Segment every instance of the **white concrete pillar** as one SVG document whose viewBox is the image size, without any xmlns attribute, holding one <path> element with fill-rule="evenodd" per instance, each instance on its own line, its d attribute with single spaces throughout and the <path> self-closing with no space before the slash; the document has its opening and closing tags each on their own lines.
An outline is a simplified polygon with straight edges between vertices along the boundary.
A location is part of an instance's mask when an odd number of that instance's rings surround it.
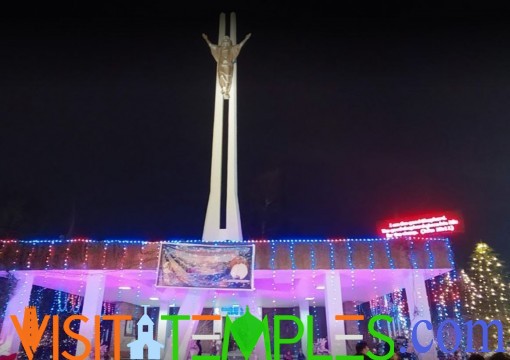
<svg viewBox="0 0 510 360">
<path fill-rule="evenodd" d="M 411 325 L 411 329 L 414 329 L 415 324 L 422 320 L 431 321 L 430 307 L 425 284 L 425 279 L 422 272 L 418 271 L 409 270 L 409 275 L 406 281 L 405 287 Z M 433 330 L 427 330 L 426 324 L 422 324 L 417 328 L 418 334 L 418 338 L 421 344 L 425 346 L 431 342 L 434 338 Z M 434 344 L 428 352 L 418 354 L 420 360 L 437 360 L 437 353 Z"/>
<path fill-rule="evenodd" d="M 94 346 L 93 339 L 95 339 L 94 325 L 95 315 L 101 315 L 103 301 L 104 297 L 105 283 L 106 279 L 104 275 L 92 273 L 87 276 L 86 283 L 83 306 L 82 315 L 88 318 L 88 322 L 81 322 L 80 325 L 79 334 L 90 340 L 93 348 Z M 81 355 L 85 351 L 84 342 L 79 341 L 77 345 L 76 355 Z"/>
<path fill-rule="evenodd" d="M 13 322 L 11 319 L 11 315 L 17 316 L 19 322 L 23 325 L 23 320 L 25 307 L 29 306 L 30 297 L 34 279 L 30 271 L 25 272 L 15 272 L 15 276 L 18 280 L 13 297 L 11 299 L 8 303 L 0 335 L 0 344 L 3 344 L 0 355 L 5 355 L 19 352 L 18 351 L 20 346 L 20 339 L 16 332 Z M 37 314 L 39 318 L 45 314 Z M 7 354 L 3 354 L 4 351 Z"/>
<path fill-rule="evenodd" d="M 203 308 L 206 298 L 208 298 L 209 292 L 207 291 L 193 290 L 189 290 L 182 302 L 179 309 L 179 315 L 198 315 L 202 314 Z M 191 319 L 186 321 L 179 321 L 178 332 L 179 330 L 178 338 L 179 336 L 179 360 L 187 359 L 191 339 L 197 328 L 199 321 L 192 321 Z M 172 333 L 172 335 L 169 340 L 170 346 L 167 346 L 165 353 L 165 359 L 171 359 L 173 338 L 176 335 Z"/>
<path fill-rule="evenodd" d="M 355 347 L 358 341 L 363 340 L 363 338 L 360 334 L 360 330 L 358 327 L 358 322 L 355 320 L 350 320 L 344 322 L 345 331 L 348 337 L 346 343 L 347 354 L 353 354 L 356 352 Z M 353 301 L 348 301 L 343 303 L 344 315 L 358 315 L 356 305 Z"/>
<path fill-rule="evenodd" d="M 264 341 L 264 336 L 261 336 L 258 341 L 255 348 L 254 352 L 255 356 L 255 359 L 266 359 L 266 351 Z M 262 311 L 262 307 L 258 307 L 254 309 L 249 308 L 251 313 L 255 316 L 261 320 L 263 320 Z"/>
<path fill-rule="evenodd" d="M 160 300 L 159 313 L 157 332 L 157 341 L 161 344 L 166 345 L 166 341 L 169 336 L 169 322 L 166 320 L 161 320 L 161 316 L 169 315 L 169 309 L 170 305 L 169 301 L 165 300 Z M 161 353 L 165 354 L 165 348 L 164 346 Z"/>
<path fill-rule="evenodd" d="M 224 102 L 219 82 L 216 75 L 215 98 L 213 132 L 210 185 L 210 190 L 203 235 L 203 241 L 215 241 L 222 240 L 220 235 L 221 231 L 220 227 L 221 195 L 222 172 L 223 128 L 223 122 Z M 218 37 L 218 43 L 222 40 L 225 35 L 225 26 L 226 28 L 225 14 L 221 13 L 220 18 Z"/>
<path fill-rule="evenodd" d="M 223 324 L 222 320 L 218 321 L 213 321 L 213 334 L 219 334 L 221 339 L 223 332 Z M 221 317 L 221 310 L 219 307 L 215 307 L 213 312 L 215 316 L 216 315 L 220 315 Z"/>
<path fill-rule="evenodd" d="M 231 90 L 230 91 L 230 99 L 228 103 L 228 137 L 227 180 L 227 228 L 229 239 L 232 240 L 243 241 L 238 195 L 238 182 L 237 159 L 237 60 L 234 65 Z M 236 43 L 236 18 L 235 13 L 230 13 L 230 36 L 233 42 Z"/>
<path fill-rule="evenodd" d="M 330 353 L 334 356 L 347 354 L 345 335 L 345 330 L 344 321 L 335 321 L 335 315 L 344 315 L 343 308 L 342 293 L 340 275 L 338 271 L 328 271 L 325 280 L 326 284 L 325 293 L 325 307 L 327 324 L 328 342 Z M 343 339 L 338 339 L 338 337 L 343 337 Z"/>
<path fill-rule="evenodd" d="M 300 319 L 303 325 L 304 330 L 303 331 L 303 335 L 301 341 L 301 345 L 303 353 L 306 357 L 307 352 L 308 336 L 308 330 L 309 332 L 308 326 L 309 306 L 309 302 L 305 300 L 303 300 L 299 302 L 299 307 Z M 309 330 L 313 332 L 313 328 Z"/>
</svg>

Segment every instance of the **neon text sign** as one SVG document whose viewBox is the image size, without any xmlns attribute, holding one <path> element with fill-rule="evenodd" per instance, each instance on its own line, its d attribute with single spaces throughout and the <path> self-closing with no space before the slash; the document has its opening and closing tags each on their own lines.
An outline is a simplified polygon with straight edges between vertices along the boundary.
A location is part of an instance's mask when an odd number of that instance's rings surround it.
<svg viewBox="0 0 510 360">
<path fill-rule="evenodd" d="M 437 234 L 451 233 L 461 231 L 463 226 L 461 218 L 458 214 L 450 212 L 444 212 L 437 215 L 433 215 L 420 217 L 392 220 L 381 222 L 378 227 L 380 232 L 385 238 L 390 239 L 409 236 L 433 236 Z"/>
</svg>

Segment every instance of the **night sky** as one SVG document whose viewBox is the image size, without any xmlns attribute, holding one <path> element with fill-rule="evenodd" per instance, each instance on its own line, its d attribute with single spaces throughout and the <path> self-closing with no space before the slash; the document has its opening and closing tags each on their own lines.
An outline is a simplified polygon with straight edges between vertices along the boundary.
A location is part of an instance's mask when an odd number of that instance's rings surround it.
<svg viewBox="0 0 510 360">
<path fill-rule="evenodd" d="M 43 4 L 34 9 L 23 3 L 2 11 L 0 25 L 0 236 L 29 239 L 65 236 L 85 236 L 97 239 L 132 238 L 155 240 L 201 237 L 208 196 L 216 64 L 200 34 L 205 33 L 216 42 L 219 11 L 237 11 L 238 41 L 249 31 L 253 34 L 238 58 L 238 120 L 239 198 L 245 238 L 363 237 L 376 235 L 377 220 L 443 210 L 459 211 L 465 219 L 465 232 L 453 237 L 454 249 L 461 264 L 479 239 L 488 242 L 505 259 L 510 257 L 510 24 L 500 6 L 461 1 L 439 4 L 420 2 L 395 4 L 346 1 L 335 11 L 331 3 L 307 1 L 304 6 L 288 1 L 189 2 L 175 6 L 172 1 L 90 3 L 69 1 L 64 5 Z"/>
</svg>

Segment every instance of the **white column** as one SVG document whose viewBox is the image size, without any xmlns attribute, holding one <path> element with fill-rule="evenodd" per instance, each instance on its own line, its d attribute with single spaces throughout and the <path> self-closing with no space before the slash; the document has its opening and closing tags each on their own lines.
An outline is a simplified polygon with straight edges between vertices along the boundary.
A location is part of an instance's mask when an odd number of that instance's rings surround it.
<svg viewBox="0 0 510 360">
<path fill-rule="evenodd" d="M 243 241 L 238 197 L 237 161 L 237 61 L 234 66 L 228 111 L 228 145 L 227 176 L 227 218 L 226 216 L 227 225 L 228 239 L 232 240 Z M 236 18 L 235 13 L 231 13 L 230 20 L 230 37 L 235 45 L 236 41 Z"/>
<path fill-rule="evenodd" d="M 353 354 L 356 352 L 355 347 L 358 341 L 364 340 L 362 334 L 361 336 L 359 330 L 357 321 L 352 320 L 346 321 L 344 323 L 345 332 L 348 336 L 348 340 L 346 340 L 346 346 L 347 354 Z M 345 301 L 347 302 L 343 302 L 344 315 L 358 315 L 356 306 L 354 302 L 350 301 Z"/>
<path fill-rule="evenodd" d="M 87 276 L 82 315 L 88 318 L 88 322 L 81 322 L 80 325 L 79 334 L 90 340 L 93 348 L 94 346 L 93 339 L 95 339 L 94 326 L 95 315 L 101 315 L 103 299 L 104 297 L 105 283 L 106 277 L 102 274 L 96 274 L 92 273 Z M 83 353 L 85 349 L 83 342 L 79 341 L 77 346 L 76 355 L 84 354 Z"/>
<path fill-rule="evenodd" d="M 216 76 L 215 99 L 212 150 L 210 185 L 210 191 L 203 233 L 203 241 L 218 241 L 225 240 L 221 238 L 220 222 L 221 200 L 222 166 L 223 121 L 224 101 L 217 75 Z M 225 14 L 221 12 L 218 37 L 218 43 L 222 40 L 225 35 L 225 26 L 226 28 Z"/>
<path fill-rule="evenodd" d="M 168 315 L 169 315 L 169 309 L 170 303 L 166 300 L 160 300 L 159 313 L 157 332 L 157 341 L 161 344 L 166 345 L 166 341 L 168 337 L 169 322 L 166 320 L 161 320 L 161 316 Z M 162 353 L 165 354 L 165 348 L 164 346 Z"/>
<path fill-rule="evenodd" d="M 204 303 L 209 294 L 209 291 L 189 290 L 182 302 L 179 309 L 179 315 L 198 315 L 202 314 Z M 178 332 L 179 330 L 178 338 L 179 336 L 179 360 L 187 359 L 188 352 L 190 347 L 190 343 L 192 336 L 195 332 L 199 321 L 185 320 L 183 321 L 179 321 Z M 171 357 L 172 351 L 171 346 L 166 349 L 165 354 L 170 355 L 169 360 Z M 174 335 L 173 332 L 169 343 L 172 344 Z"/>
<path fill-rule="evenodd" d="M 411 329 L 414 329 L 415 324 L 422 320 L 425 320 L 431 322 L 431 317 L 429 303 L 425 283 L 425 279 L 422 272 L 418 270 L 410 270 L 408 278 L 406 280 L 406 286 L 405 286 L 411 325 Z M 421 344 L 425 346 L 431 342 L 434 338 L 433 330 L 428 331 L 425 324 L 421 324 L 417 329 L 418 333 L 418 338 Z M 420 360 L 437 360 L 437 354 L 434 343 L 428 352 L 418 354 Z"/>
<path fill-rule="evenodd" d="M 30 297 L 34 279 L 32 274 L 29 272 L 24 272 L 22 273 L 16 272 L 15 275 L 18 280 L 13 297 L 11 299 L 8 303 L 0 335 L 0 343 L 3 344 L 0 355 L 4 355 L 3 352 L 7 354 L 17 353 L 20 346 L 20 339 L 16 332 L 14 325 L 11 319 L 11 315 L 17 316 L 19 323 L 23 325 L 23 320 L 25 307 L 29 306 Z M 37 314 L 40 319 L 45 314 Z"/>
<path fill-rule="evenodd" d="M 326 275 L 325 302 L 326 318 L 327 322 L 328 342 L 330 353 L 334 356 L 347 354 L 346 344 L 345 340 L 337 339 L 338 336 L 343 336 L 345 339 L 345 330 L 344 321 L 335 321 L 335 315 L 343 315 L 343 305 L 341 283 L 339 271 L 329 271 Z"/>
<path fill-rule="evenodd" d="M 307 352 L 308 336 L 308 330 L 309 332 L 308 326 L 309 306 L 309 302 L 305 300 L 301 300 L 299 304 L 300 319 L 302 323 L 304 328 L 303 335 L 301 341 L 301 345 L 303 353 L 306 357 Z M 313 328 L 309 330 L 313 332 Z"/>
<path fill-rule="evenodd" d="M 213 321 L 213 334 L 218 334 L 220 335 L 220 339 L 222 338 L 223 330 L 223 321 L 221 320 L 217 320 Z M 214 308 L 214 315 L 220 315 L 221 317 L 221 310 L 219 307 L 215 307 L 217 308 Z"/>
<path fill-rule="evenodd" d="M 262 335 L 257 343 L 254 351 L 255 357 L 255 359 L 266 359 L 266 352 L 264 340 L 264 336 Z M 249 308 L 251 313 L 255 316 L 261 320 L 263 320 L 262 311 L 262 307 L 258 307 L 254 309 Z"/>
</svg>

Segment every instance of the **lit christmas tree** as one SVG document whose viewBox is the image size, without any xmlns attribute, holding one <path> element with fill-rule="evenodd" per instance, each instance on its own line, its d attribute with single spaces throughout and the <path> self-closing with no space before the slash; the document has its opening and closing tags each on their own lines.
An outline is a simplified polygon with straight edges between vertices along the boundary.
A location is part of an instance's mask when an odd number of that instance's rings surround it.
<svg viewBox="0 0 510 360">
<path fill-rule="evenodd" d="M 494 250 L 484 243 L 478 243 L 475 250 L 471 256 L 470 269 L 462 276 L 464 291 L 465 308 L 467 315 L 470 320 L 482 320 L 488 322 L 495 320 L 500 320 L 506 333 L 504 338 L 508 338 L 510 333 L 510 305 L 509 301 L 510 297 L 508 279 L 504 264 L 498 257 Z M 498 334 L 495 326 L 491 326 L 489 333 L 489 345 L 493 350 L 497 343 L 497 338 Z M 481 335 L 481 331 L 475 331 L 474 338 L 474 345 L 480 346 Z"/>
<path fill-rule="evenodd" d="M 474 309 L 476 304 L 476 300 L 479 296 L 478 291 L 476 286 L 464 269 L 460 270 L 461 289 L 463 305 L 463 313 L 468 320 L 474 319 L 472 307 Z"/>
</svg>

